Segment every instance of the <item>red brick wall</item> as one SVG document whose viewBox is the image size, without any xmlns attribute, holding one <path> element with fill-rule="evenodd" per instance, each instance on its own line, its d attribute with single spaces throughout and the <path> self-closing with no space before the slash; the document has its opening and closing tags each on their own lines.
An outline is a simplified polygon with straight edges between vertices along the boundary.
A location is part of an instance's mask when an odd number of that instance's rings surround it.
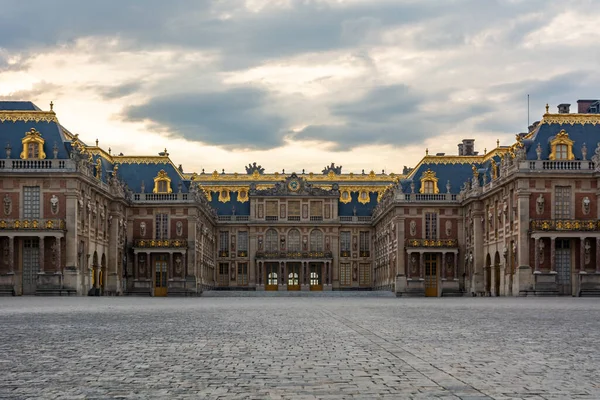
<svg viewBox="0 0 600 400">
<path fill-rule="evenodd" d="M 458 228 L 457 219 L 453 218 L 440 218 L 440 228 L 439 237 L 442 238 L 450 238 L 448 239 L 457 238 L 458 236 Z M 446 234 L 446 221 L 451 221 L 452 225 L 451 229 L 450 234 L 448 237 Z"/>
<path fill-rule="evenodd" d="M 529 208 L 530 218 L 535 219 L 551 219 L 551 209 L 552 193 L 532 193 L 530 197 L 530 203 Z M 542 214 L 538 215 L 537 212 L 537 200 L 541 194 L 544 199 L 544 209 Z"/>
<path fill-rule="evenodd" d="M 154 228 L 153 219 L 139 219 L 134 221 L 133 228 L 133 234 L 134 238 L 142 238 L 141 231 L 140 227 L 142 222 L 145 222 L 146 226 L 146 233 L 144 237 L 143 238 L 148 239 L 153 239 L 154 237 L 154 231 L 153 233 Z"/>
<path fill-rule="evenodd" d="M 172 239 L 183 238 L 187 238 L 187 235 L 188 223 L 187 219 L 171 219 L 170 224 L 170 230 L 171 228 L 170 236 Z M 182 234 L 181 236 L 177 236 L 177 232 L 176 225 L 179 220 L 182 224 Z"/>
</svg>

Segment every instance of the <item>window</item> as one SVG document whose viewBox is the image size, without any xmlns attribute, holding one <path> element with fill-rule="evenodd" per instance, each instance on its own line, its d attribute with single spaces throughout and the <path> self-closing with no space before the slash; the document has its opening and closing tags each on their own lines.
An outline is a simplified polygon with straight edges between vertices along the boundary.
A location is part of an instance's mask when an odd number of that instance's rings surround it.
<svg viewBox="0 0 600 400">
<path fill-rule="evenodd" d="M 22 140 L 23 148 L 20 157 L 23 159 L 45 159 L 46 156 L 43 150 L 44 140 L 41 136 L 40 132 L 35 129 L 36 128 L 31 128 L 29 132 L 26 132 L 25 136 Z"/>
<path fill-rule="evenodd" d="M 227 231 L 220 231 L 219 236 L 219 256 L 222 257 L 227 257 L 228 255 L 229 241 L 229 232 Z"/>
<path fill-rule="evenodd" d="M 425 213 L 425 239 L 437 239 L 437 213 Z"/>
<path fill-rule="evenodd" d="M 340 285 L 343 286 L 350 286 L 351 284 L 352 279 L 351 272 L 351 267 L 350 263 L 340 263 Z"/>
<path fill-rule="evenodd" d="M 239 231 L 238 233 L 237 248 L 238 252 L 238 256 L 242 257 L 246 257 L 248 253 L 248 232 L 246 231 Z"/>
<path fill-rule="evenodd" d="M 349 231 L 341 231 L 340 234 L 340 250 L 341 254 L 339 254 L 343 257 L 348 257 L 350 256 L 351 246 L 351 232 Z"/>
<path fill-rule="evenodd" d="M 361 231 L 359 235 L 360 249 L 360 256 L 363 257 L 369 257 L 370 248 L 369 243 L 369 236 L 370 236 L 368 231 Z"/>
<path fill-rule="evenodd" d="M 35 219 L 40 218 L 40 186 L 25 186 L 23 189 L 23 219 Z"/>
<path fill-rule="evenodd" d="M 289 201 L 288 204 L 288 220 L 291 221 L 300 221 L 300 201 Z"/>
<path fill-rule="evenodd" d="M 323 250 L 323 232 L 317 229 L 314 229 L 310 234 L 310 251 L 313 252 L 322 252 Z"/>
<path fill-rule="evenodd" d="M 360 286 L 370 286 L 371 284 L 371 265 L 367 263 L 361 263 L 359 266 L 359 282 Z"/>
<path fill-rule="evenodd" d="M 549 157 L 550 160 L 572 160 L 575 158 L 573 152 L 573 145 L 574 141 L 570 139 L 568 133 L 563 129 L 550 141 L 551 151 Z"/>
<path fill-rule="evenodd" d="M 424 182 L 424 189 L 423 193 L 426 194 L 434 194 L 434 183 L 431 181 L 428 181 Z"/>
<path fill-rule="evenodd" d="M 269 229 L 266 233 L 265 246 L 265 250 L 268 252 L 277 252 L 278 250 L 278 236 L 277 232 L 273 229 Z"/>
<path fill-rule="evenodd" d="M 266 220 L 269 221 L 277 221 L 278 219 L 278 202 L 276 201 L 267 201 L 266 204 Z"/>
<path fill-rule="evenodd" d="M 164 213 L 159 213 L 161 214 L 156 214 L 155 218 L 156 224 L 155 222 L 156 228 L 155 230 L 156 234 L 156 239 L 159 240 L 165 240 L 169 238 L 168 231 L 168 214 Z"/>
<path fill-rule="evenodd" d="M 246 263 L 238 263 L 237 280 L 237 285 L 240 286 L 244 286 L 248 285 L 248 264 Z"/>
<path fill-rule="evenodd" d="M 297 229 L 293 229 L 289 231 L 288 236 L 288 251 L 291 252 L 300 252 L 301 250 L 301 246 L 300 233 Z"/>
<path fill-rule="evenodd" d="M 219 263 L 218 284 L 220 286 L 228 286 L 229 282 L 229 264 L 227 263 Z"/>
<path fill-rule="evenodd" d="M 567 145 L 563 144 L 560 144 L 556 146 L 556 159 L 559 160 L 567 160 L 568 158 L 568 149 Z"/>
<path fill-rule="evenodd" d="M 168 189 L 167 188 L 167 182 L 165 181 L 159 181 L 161 182 L 157 182 L 158 186 L 158 192 L 161 193 L 166 193 Z"/>
<path fill-rule="evenodd" d="M 28 146 L 28 158 L 39 158 L 39 147 L 37 143 L 30 143 L 26 146 Z"/>
<path fill-rule="evenodd" d="M 323 211 L 323 203 L 320 201 L 311 201 L 310 204 L 310 220 L 313 221 L 322 221 L 323 219 L 322 213 Z"/>
<path fill-rule="evenodd" d="M 571 219 L 571 208 L 570 204 L 571 200 L 571 187 L 567 186 L 556 186 L 555 189 L 555 202 L 554 206 L 555 212 L 555 219 Z"/>
</svg>

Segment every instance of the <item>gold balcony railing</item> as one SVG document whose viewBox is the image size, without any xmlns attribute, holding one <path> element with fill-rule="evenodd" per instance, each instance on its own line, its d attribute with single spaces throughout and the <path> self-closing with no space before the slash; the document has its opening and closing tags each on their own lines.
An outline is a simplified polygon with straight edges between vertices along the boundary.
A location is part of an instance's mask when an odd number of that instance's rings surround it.
<svg viewBox="0 0 600 400">
<path fill-rule="evenodd" d="M 143 248 L 187 248 L 187 241 L 178 239 L 172 240 L 136 240 L 134 243 L 134 247 Z"/>
<path fill-rule="evenodd" d="M 439 248 L 453 248 L 458 247 L 458 241 L 455 239 L 407 239 L 407 247 L 418 247 Z"/>
<path fill-rule="evenodd" d="M 555 220 L 530 220 L 530 227 L 531 231 L 600 231 L 600 220 L 572 220 L 559 219 Z"/>
<path fill-rule="evenodd" d="M 4 219 L 0 221 L 0 230 L 65 230 L 66 226 L 65 221 L 61 219 Z"/>
</svg>

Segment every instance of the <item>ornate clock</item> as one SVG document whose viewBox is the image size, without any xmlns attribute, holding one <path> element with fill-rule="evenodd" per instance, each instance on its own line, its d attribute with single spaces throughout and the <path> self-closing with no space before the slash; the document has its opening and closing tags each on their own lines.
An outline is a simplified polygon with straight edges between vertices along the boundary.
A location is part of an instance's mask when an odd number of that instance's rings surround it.
<svg viewBox="0 0 600 400">
<path fill-rule="evenodd" d="M 297 179 L 293 179 L 288 182 L 288 186 L 289 190 L 295 192 L 299 190 L 300 188 L 300 183 Z"/>
</svg>

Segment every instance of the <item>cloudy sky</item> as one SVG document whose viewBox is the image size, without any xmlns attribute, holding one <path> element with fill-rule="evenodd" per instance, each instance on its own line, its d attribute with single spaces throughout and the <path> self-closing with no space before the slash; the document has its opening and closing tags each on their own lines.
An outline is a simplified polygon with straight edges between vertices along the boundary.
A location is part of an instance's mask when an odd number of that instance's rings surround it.
<svg viewBox="0 0 600 400">
<path fill-rule="evenodd" d="M 531 122 L 541 118 L 545 104 L 572 103 L 572 112 L 579 98 L 600 98 L 600 11 L 599 0 L 229 0 L 162 1 L 0 0 L 0 99 L 31 100 L 44 110 L 52 100 L 61 123 L 91 144 L 98 137 L 101 146 L 126 155 L 156 154 L 166 147 L 175 163 L 182 163 L 186 171 L 219 170 L 244 172 L 244 165 L 256 161 L 269 171 L 319 171 L 328 163 L 342 164 L 345 172 L 367 170 L 401 172 L 403 165 L 415 165 L 426 152 L 456 154 L 456 144 L 463 138 L 475 138 L 477 150 L 512 143 L 515 134 L 527 129 L 527 93 L 530 97 Z"/>
</svg>

